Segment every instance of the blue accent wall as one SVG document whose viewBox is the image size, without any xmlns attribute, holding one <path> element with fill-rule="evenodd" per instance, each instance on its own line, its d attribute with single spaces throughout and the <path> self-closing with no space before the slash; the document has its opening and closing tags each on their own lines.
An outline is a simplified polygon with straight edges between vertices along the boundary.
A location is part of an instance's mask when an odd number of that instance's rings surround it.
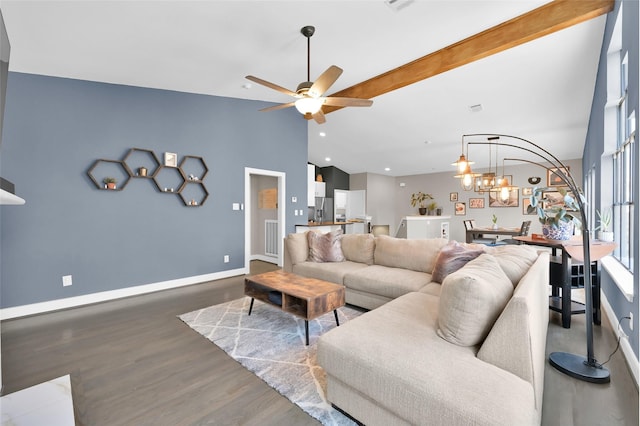
<svg viewBox="0 0 640 426">
<path fill-rule="evenodd" d="M 286 172 L 287 198 L 306 199 L 307 123 L 292 109 L 269 113 L 257 112 L 267 103 L 18 73 L 9 75 L 0 165 L 2 176 L 16 184 L 16 193 L 27 201 L 24 206 L 1 206 L 1 307 L 5 308 L 235 269 L 244 268 L 244 211 L 232 211 L 232 203 L 244 203 L 244 167 Z M 123 191 L 98 190 L 86 173 L 96 159 L 121 159 L 133 147 L 153 150 L 162 162 L 164 152 L 177 152 L 179 162 L 183 155 L 202 156 L 210 170 L 204 181 L 210 194 L 205 204 L 198 208 L 186 207 L 178 196 L 160 193 L 150 179 L 131 179 Z M 293 208 L 304 208 L 286 203 L 286 233 L 294 231 L 295 218 Z M 73 286 L 62 287 L 62 275 L 73 275 Z M 223 263 L 224 254 L 230 254 L 230 263 Z"/>
<path fill-rule="evenodd" d="M 614 10 L 608 14 L 599 65 L 588 131 L 583 158 L 583 170 L 588 170 L 592 165 L 596 164 L 596 182 L 601 182 L 602 171 L 600 167 L 601 158 L 605 150 L 603 135 L 605 130 L 604 119 L 605 105 L 607 101 L 607 54 L 616 21 L 623 3 L 622 36 L 622 52 L 628 54 L 628 70 L 629 80 L 627 101 L 629 111 L 634 110 L 636 117 L 636 123 L 640 123 L 639 116 L 639 44 L 639 3 L 635 1 L 616 1 Z M 629 302 L 619 289 L 607 271 L 603 269 L 601 279 L 602 289 L 608 301 L 618 317 L 609 319 L 615 324 L 618 320 L 632 312 L 634 316 L 634 324 L 638 324 L 640 290 L 637 277 L 639 263 L 639 239 L 635 237 L 634 248 L 634 261 L 636 273 L 634 277 L 634 302 Z M 639 347 L 639 334 L 637 326 L 631 331 L 626 320 L 621 323 L 622 328 L 629 337 L 630 344 L 634 351 L 637 359 Z M 633 223 L 636 237 L 640 228 L 639 218 L 639 210 L 636 205 Z M 597 186 L 596 191 L 596 208 L 601 210 L 600 201 L 600 195 L 602 191 L 611 191 L 611 189 Z M 637 140 L 638 134 L 636 132 L 636 145 L 634 162 L 638 174 L 639 156 L 640 150 L 637 149 Z M 639 200 L 639 188 L 636 184 L 633 189 L 634 193 L 634 200 Z M 632 181 L 639 182 L 637 173 Z"/>
</svg>

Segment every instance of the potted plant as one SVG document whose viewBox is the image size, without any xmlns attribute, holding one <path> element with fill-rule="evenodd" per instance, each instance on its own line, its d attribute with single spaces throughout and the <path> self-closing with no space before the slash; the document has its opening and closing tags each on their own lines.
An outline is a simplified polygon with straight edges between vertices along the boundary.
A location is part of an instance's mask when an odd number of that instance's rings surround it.
<svg viewBox="0 0 640 426">
<path fill-rule="evenodd" d="M 431 215 L 435 215 L 437 207 L 437 203 L 434 201 L 433 201 L 427 205 L 428 214 Z"/>
<path fill-rule="evenodd" d="M 542 225 L 542 231 L 545 238 L 552 240 L 567 240 L 571 238 L 574 232 L 574 225 L 581 225 L 580 219 L 568 212 L 580 210 L 577 202 L 572 196 L 568 194 L 566 189 L 562 188 L 556 189 L 563 197 L 562 203 L 557 203 L 553 204 L 544 193 L 546 191 L 554 191 L 556 188 L 540 188 L 534 187 L 530 199 L 530 205 L 527 209 L 528 213 L 537 213 L 538 219 Z"/>
<path fill-rule="evenodd" d="M 434 199 L 432 195 L 427 193 L 419 192 L 411 194 L 410 204 L 414 207 L 419 206 L 419 212 L 421 215 L 425 215 L 427 211 L 425 201 Z"/>
<path fill-rule="evenodd" d="M 614 235 L 613 231 L 608 231 L 611 224 L 612 216 L 612 212 L 610 208 L 602 212 L 596 210 L 599 219 L 600 225 L 595 229 L 599 232 L 597 238 L 601 241 L 610 242 L 614 240 Z"/>
<path fill-rule="evenodd" d="M 103 183 L 105 183 L 107 189 L 114 190 L 116 189 L 116 185 L 117 181 L 116 178 L 112 177 L 106 177 L 103 179 Z"/>
<path fill-rule="evenodd" d="M 498 229 L 497 221 L 498 219 L 496 215 L 494 214 L 493 214 L 491 219 L 493 226 L 492 224 L 492 229 Z"/>
</svg>

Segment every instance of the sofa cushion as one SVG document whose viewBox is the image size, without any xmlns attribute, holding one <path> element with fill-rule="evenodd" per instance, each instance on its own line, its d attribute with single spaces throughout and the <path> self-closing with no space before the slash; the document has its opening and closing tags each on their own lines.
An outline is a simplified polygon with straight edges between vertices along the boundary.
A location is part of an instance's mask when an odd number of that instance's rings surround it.
<svg viewBox="0 0 640 426">
<path fill-rule="evenodd" d="M 431 281 L 430 274 L 410 270 L 388 267 L 377 265 L 372 265 L 365 268 L 346 273 L 344 277 L 344 284 L 347 288 L 375 294 L 393 299 L 410 292 L 418 291 L 425 286 Z"/>
<path fill-rule="evenodd" d="M 485 252 L 494 256 L 502 269 L 511 281 L 514 287 L 519 283 L 522 278 L 528 271 L 538 257 L 538 251 L 533 247 L 525 245 L 503 245 L 505 246 L 486 247 Z"/>
<path fill-rule="evenodd" d="M 289 255 L 292 264 L 295 265 L 295 264 L 307 261 L 309 256 L 309 252 L 307 236 L 308 231 L 303 233 L 292 233 L 288 234 L 285 240 L 286 249 Z"/>
<path fill-rule="evenodd" d="M 486 254 L 482 255 L 466 264 L 463 268 L 447 276 L 442 284 L 440 299 L 438 324 L 439 324 L 438 334 L 446 340 L 457 345 L 466 346 L 478 345 L 485 339 L 491 328 L 513 294 L 513 286 L 493 256 Z"/>
<path fill-rule="evenodd" d="M 320 263 L 307 261 L 293 265 L 292 273 L 306 277 L 318 279 L 331 282 L 342 285 L 346 274 L 358 270 L 367 268 L 366 264 L 347 261 L 341 262 L 336 262 Z"/>
<path fill-rule="evenodd" d="M 373 234 L 346 234 L 341 236 L 341 244 L 343 253 L 346 260 L 371 265 L 374 263 L 374 258 L 375 240 Z"/>
<path fill-rule="evenodd" d="M 442 248 L 436 258 L 435 264 L 432 275 L 432 281 L 439 283 L 443 281 L 446 276 L 460 269 L 470 261 L 476 258 L 484 252 L 484 248 L 470 248 L 455 241 L 452 241 Z"/>
<path fill-rule="evenodd" d="M 425 272 L 431 274 L 434 266 L 437 255 L 442 247 L 446 245 L 448 241 L 442 238 L 430 239 L 418 239 L 412 240 L 381 235 L 375 238 L 374 264 L 411 270 L 421 272 Z"/>
<path fill-rule="evenodd" d="M 309 260 L 315 262 L 343 262 L 345 259 L 342 251 L 340 238 L 342 234 L 342 230 L 341 229 L 324 234 L 317 232 L 307 232 L 309 251 Z"/>
</svg>

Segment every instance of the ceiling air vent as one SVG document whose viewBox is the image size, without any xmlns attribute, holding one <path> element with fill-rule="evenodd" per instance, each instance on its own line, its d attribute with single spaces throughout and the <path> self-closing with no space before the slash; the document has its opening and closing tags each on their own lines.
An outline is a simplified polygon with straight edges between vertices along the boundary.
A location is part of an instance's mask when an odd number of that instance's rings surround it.
<svg viewBox="0 0 640 426">
<path fill-rule="evenodd" d="M 414 0 L 384 0 L 385 4 L 395 11 L 399 11 L 410 5 L 410 4 L 414 2 Z"/>
</svg>

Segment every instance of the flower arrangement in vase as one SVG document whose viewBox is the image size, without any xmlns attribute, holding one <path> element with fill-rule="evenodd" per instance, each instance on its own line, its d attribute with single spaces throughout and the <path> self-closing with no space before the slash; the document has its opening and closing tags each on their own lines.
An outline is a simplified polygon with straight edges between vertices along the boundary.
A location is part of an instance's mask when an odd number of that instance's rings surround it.
<svg viewBox="0 0 640 426">
<path fill-rule="evenodd" d="M 534 187 L 530 199 L 530 205 L 527 209 L 528 213 L 537 213 L 539 222 L 542 224 L 542 231 L 545 238 L 552 240 L 567 240 L 571 238 L 574 232 L 574 225 L 581 225 L 580 220 L 568 211 L 578 211 L 579 207 L 577 201 L 563 188 L 558 188 L 557 190 L 563 197 L 562 203 L 558 203 L 552 204 L 548 197 L 544 195 L 544 191 L 555 191 L 556 188 L 540 188 Z"/>
</svg>

